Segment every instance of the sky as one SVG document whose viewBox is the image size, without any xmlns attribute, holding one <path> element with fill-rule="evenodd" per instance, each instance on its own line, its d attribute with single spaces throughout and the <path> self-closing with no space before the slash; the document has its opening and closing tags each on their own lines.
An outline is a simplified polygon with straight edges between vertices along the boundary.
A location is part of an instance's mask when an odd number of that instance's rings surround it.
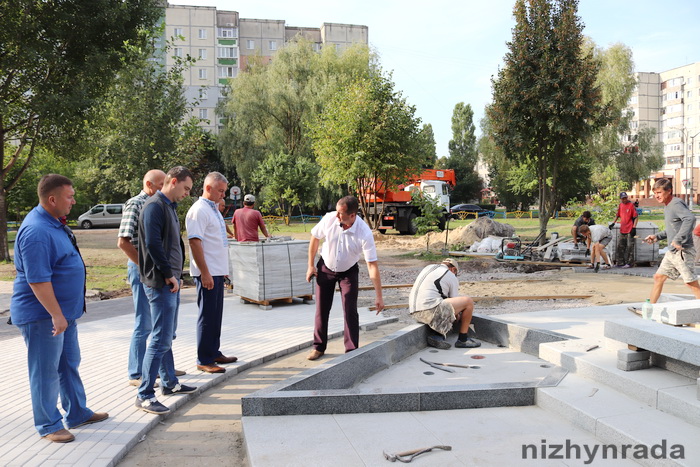
<svg viewBox="0 0 700 467">
<path fill-rule="evenodd" d="M 427 2 L 388 0 L 174 0 L 171 4 L 215 7 L 220 10 L 238 11 L 241 18 L 285 20 L 287 26 L 319 27 L 325 22 L 366 25 L 369 29 L 369 44 L 380 57 L 381 65 L 385 72 L 391 72 L 395 86 L 416 110 L 416 115 L 433 127 L 438 157 L 448 156 L 448 143 L 451 138 L 451 117 L 455 105 L 460 102 L 470 104 L 474 112 L 474 122 L 479 136 L 479 123 L 484 114 L 484 108 L 491 100 L 491 78 L 497 74 L 507 51 L 507 43 L 512 37 L 514 0 L 434 0 Z M 636 71 L 660 72 L 700 61 L 700 41 L 697 34 L 700 15 L 700 3 L 696 0 L 580 0 L 578 14 L 584 26 L 584 33 L 600 47 L 606 48 L 615 43 L 622 43 L 632 50 Z"/>
</svg>

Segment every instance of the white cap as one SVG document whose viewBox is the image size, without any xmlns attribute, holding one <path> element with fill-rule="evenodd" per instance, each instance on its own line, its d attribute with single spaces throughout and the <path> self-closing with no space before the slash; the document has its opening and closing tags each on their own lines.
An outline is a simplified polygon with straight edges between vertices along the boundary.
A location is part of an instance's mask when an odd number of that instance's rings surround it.
<svg viewBox="0 0 700 467">
<path fill-rule="evenodd" d="M 255 201 L 255 196 L 251 194 L 246 194 L 244 198 L 244 202 L 249 202 L 254 203 Z"/>
</svg>

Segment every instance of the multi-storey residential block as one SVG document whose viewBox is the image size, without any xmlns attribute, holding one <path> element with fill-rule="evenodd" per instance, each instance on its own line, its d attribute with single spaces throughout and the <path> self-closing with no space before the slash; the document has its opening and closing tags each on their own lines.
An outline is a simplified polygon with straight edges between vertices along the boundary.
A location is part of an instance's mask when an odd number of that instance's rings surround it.
<svg viewBox="0 0 700 467">
<path fill-rule="evenodd" d="M 192 114 L 201 120 L 201 125 L 216 134 L 221 126 L 216 113 L 217 103 L 221 100 L 228 81 L 235 78 L 241 70 L 245 69 L 253 56 L 264 62 L 269 62 L 276 52 L 299 35 L 311 41 L 315 50 L 320 51 L 322 47 L 331 46 L 341 50 L 355 43 L 368 44 L 368 26 L 330 23 L 324 23 L 320 28 L 298 27 L 287 26 L 285 20 L 239 18 L 239 12 L 218 10 L 214 7 L 167 5 L 165 12 L 165 38 L 173 38 L 173 51 L 166 59 L 166 65 L 173 64 L 173 56 L 190 56 L 197 59 L 196 63 L 184 74 L 187 101 L 193 104 Z"/>
<path fill-rule="evenodd" d="M 664 165 L 660 172 L 650 175 L 649 179 L 638 183 L 632 193 L 642 199 L 652 197 L 651 188 L 655 179 L 668 178 L 673 181 L 675 194 L 684 198 L 687 202 L 698 203 L 698 194 L 700 159 L 700 61 L 659 73 L 638 73 L 638 86 L 630 101 L 630 107 L 634 114 L 629 135 L 625 137 L 627 145 L 633 145 L 636 132 L 643 126 L 655 129 L 658 133 L 658 139 L 663 145 Z"/>
</svg>

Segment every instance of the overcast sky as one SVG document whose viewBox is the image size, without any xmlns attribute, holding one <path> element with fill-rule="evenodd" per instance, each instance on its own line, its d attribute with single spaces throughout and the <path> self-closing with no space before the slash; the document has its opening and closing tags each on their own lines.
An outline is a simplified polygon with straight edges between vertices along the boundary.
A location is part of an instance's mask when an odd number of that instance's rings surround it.
<svg viewBox="0 0 700 467">
<path fill-rule="evenodd" d="M 379 54 L 383 70 L 392 72 L 396 87 L 416 109 L 423 122 L 432 124 L 435 134 L 438 157 L 448 155 L 447 144 L 451 137 L 451 116 L 456 102 L 470 103 L 474 111 L 477 136 L 484 108 L 491 100 L 491 77 L 496 74 L 506 52 L 506 42 L 511 39 L 514 22 L 512 12 L 514 0 L 434 0 L 427 2 L 388 0 L 298 0 L 177 0 L 169 3 L 185 5 L 213 6 L 218 9 L 238 11 L 241 17 L 284 20 L 288 26 L 319 27 L 325 22 L 368 25 L 370 46 Z M 585 26 L 584 33 L 603 48 L 620 41 L 633 50 L 636 71 L 661 72 L 700 60 L 699 34 L 700 4 L 699 0 L 580 0 L 579 15 Z"/>
</svg>

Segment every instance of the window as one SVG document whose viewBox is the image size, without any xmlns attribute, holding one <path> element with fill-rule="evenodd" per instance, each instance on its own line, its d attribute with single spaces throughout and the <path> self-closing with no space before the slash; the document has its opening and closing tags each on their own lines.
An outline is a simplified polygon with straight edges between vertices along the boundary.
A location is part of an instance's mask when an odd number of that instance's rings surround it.
<svg viewBox="0 0 700 467">
<path fill-rule="evenodd" d="M 175 28 L 174 31 L 174 36 L 177 37 L 184 36 L 184 33 L 183 28 Z"/>
<path fill-rule="evenodd" d="M 247 40 L 247 48 L 248 50 L 252 50 L 255 49 L 255 44 L 254 40 Z"/>
<path fill-rule="evenodd" d="M 313 43 L 313 50 L 316 52 L 320 52 L 321 48 L 321 44 L 319 43 Z"/>
<path fill-rule="evenodd" d="M 632 105 L 637 104 L 638 102 L 638 96 L 632 96 L 630 99 L 629 104 Z"/>
<path fill-rule="evenodd" d="M 110 214 L 122 214 L 122 206 L 120 205 L 115 206 L 109 205 L 108 205 L 106 209 L 107 213 Z"/>
<path fill-rule="evenodd" d="M 692 77 L 688 77 L 686 83 L 687 84 L 691 84 L 692 82 Z"/>
<path fill-rule="evenodd" d="M 200 68 L 198 73 L 199 75 L 199 79 L 207 79 L 207 69 Z"/>
<path fill-rule="evenodd" d="M 273 40 L 269 41 L 269 50 L 273 51 L 277 50 L 277 46 L 276 41 L 271 41 Z"/>
<path fill-rule="evenodd" d="M 104 210 L 104 206 L 102 205 L 97 205 L 91 209 L 90 214 L 98 214 L 103 212 Z"/>
<path fill-rule="evenodd" d="M 692 96 L 692 91 L 690 90 L 688 91 L 687 92 L 686 98 L 687 96 L 687 98 L 691 98 Z"/>
<path fill-rule="evenodd" d="M 236 47 L 219 47 L 218 50 L 218 57 L 221 58 L 238 58 L 238 48 Z"/>
<path fill-rule="evenodd" d="M 202 119 L 208 119 L 208 109 L 199 109 L 199 118 Z"/>
<path fill-rule="evenodd" d="M 204 88 L 200 88 L 202 89 L 199 89 L 199 99 L 207 99 L 208 97 L 208 90 Z"/>
<path fill-rule="evenodd" d="M 199 59 L 203 59 L 202 60 L 207 58 L 207 50 L 205 49 L 199 49 Z"/>
<path fill-rule="evenodd" d="M 693 117 L 689 117 L 688 116 L 687 121 L 688 126 L 692 126 L 693 122 Z"/>
<path fill-rule="evenodd" d="M 198 34 L 199 39 L 207 39 L 207 30 L 205 29 L 199 29 Z"/>
<path fill-rule="evenodd" d="M 692 110 L 692 104 L 688 104 L 687 106 L 687 110 L 690 111 Z"/>
<path fill-rule="evenodd" d="M 221 78 L 233 78 L 237 76 L 237 68 L 232 66 L 227 66 L 229 67 L 218 67 L 218 77 Z"/>
<path fill-rule="evenodd" d="M 182 48 L 177 47 L 173 49 L 173 56 L 180 58 L 184 57 L 183 56 L 183 48 Z"/>
<path fill-rule="evenodd" d="M 237 32 L 236 28 L 218 28 L 218 37 L 223 38 L 236 38 L 237 36 Z"/>
</svg>

